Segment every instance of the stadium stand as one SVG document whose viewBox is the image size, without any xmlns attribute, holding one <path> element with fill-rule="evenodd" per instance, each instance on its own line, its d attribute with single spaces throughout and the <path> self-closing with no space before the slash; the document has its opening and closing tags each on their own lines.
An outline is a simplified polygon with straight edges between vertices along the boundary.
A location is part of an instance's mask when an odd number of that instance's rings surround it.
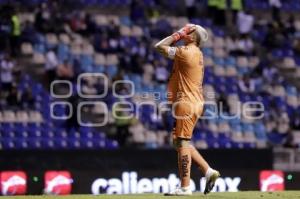
<svg viewBox="0 0 300 199">
<path fill-rule="evenodd" d="M 55 149 L 104 148 L 113 149 L 124 146 L 154 148 L 169 147 L 169 133 L 172 129 L 173 121 L 171 114 L 167 113 L 160 115 L 156 114 L 157 110 L 151 104 L 158 104 L 166 101 L 166 83 L 172 63 L 154 52 L 153 46 L 154 42 L 189 22 L 204 26 L 209 31 L 209 40 L 202 49 L 205 57 L 205 71 L 204 86 L 207 102 L 203 120 L 199 121 L 195 129 L 194 140 L 195 145 L 200 148 L 262 148 L 279 145 L 298 146 L 300 141 L 296 139 L 300 129 L 300 95 L 299 91 L 300 67 L 300 21 L 292 16 L 275 24 L 269 24 L 267 20 L 253 20 L 256 16 L 253 10 L 272 10 L 268 1 L 244 0 L 244 12 L 237 13 L 237 24 L 233 27 L 240 32 L 235 35 L 223 25 L 218 25 L 212 17 L 206 16 L 188 18 L 174 15 L 160 17 L 158 6 L 164 6 L 153 0 L 135 1 L 82 0 L 80 5 L 121 7 L 127 5 L 131 7 L 129 15 L 107 14 L 96 13 L 88 10 L 75 11 L 65 14 L 61 11 L 62 5 L 48 1 L 37 1 L 31 0 L 25 2 L 37 9 L 34 13 L 25 9 L 17 15 L 22 26 L 22 33 L 17 38 L 19 49 L 15 50 L 10 44 L 11 51 L 2 51 L 1 60 L 1 94 L 0 131 L 1 149 Z M 69 103 L 74 109 L 81 101 L 92 102 L 79 96 L 81 91 L 84 95 L 100 95 L 104 88 L 103 82 L 96 77 L 87 76 L 76 82 L 78 76 L 84 73 L 103 73 L 108 77 L 109 87 L 108 94 L 104 97 L 93 100 L 107 103 L 110 114 L 114 111 L 113 102 L 133 102 L 138 113 L 137 119 L 119 121 L 110 115 L 106 127 L 87 127 L 80 125 L 73 116 L 64 120 L 52 118 L 51 114 L 60 117 L 68 115 L 70 110 Z M 113 96 L 112 83 L 118 80 L 129 80 L 133 82 L 135 90 L 135 96 L 123 99 Z M 72 86 L 60 85 L 55 91 L 65 93 L 72 89 L 72 95 L 63 99 L 49 94 L 50 84 L 55 79 L 71 81 Z M 233 117 L 240 112 L 245 113 L 247 108 L 259 107 L 251 101 L 264 104 L 264 117 L 257 119 L 246 117 Z M 102 106 L 94 104 L 82 109 L 87 123 L 92 121 L 97 122 L 96 116 L 103 113 Z M 300 11 L 300 5 L 298 1 L 289 0 L 282 3 L 282 9 L 289 11 Z M 9 33 L 5 33 L 5 21 L 2 21 L 2 37 L 13 38 Z M 118 93 L 127 94 L 131 89 L 125 86 L 117 89 Z M 223 114 L 210 118 L 217 107 L 213 104 L 218 104 L 218 109 Z M 138 106 L 142 101 L 150 104 Z M 3 6 L 8 1 L 0 1 Z M 175 1 L 170 1 L 176 9 Z M 260 116 L 258 112 L 251 116 Z M 145 96 L 148 92 L 154 95 Z M 57 21 L 64 22 L 58 25 Z"/>
</svg>

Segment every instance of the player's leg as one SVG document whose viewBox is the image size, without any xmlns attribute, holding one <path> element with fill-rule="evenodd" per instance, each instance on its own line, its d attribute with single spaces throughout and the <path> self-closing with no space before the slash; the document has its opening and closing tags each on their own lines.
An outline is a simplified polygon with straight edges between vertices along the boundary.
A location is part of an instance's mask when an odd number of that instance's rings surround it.
<svg viewBox="0 0 300 199">
<path fill-rule="evenodd" d="M 182 177 L 182 172 L 180 164 L 180 156 L 178 154 L 179 152 L 177 148 L 178 143 L 177 142 L 177 138 L 175 128 L 176 130 L 175 126 L 176 128 L 176 121 L 175 119 L 174 126 L 172 134 L 173 135 L 172 138 L 173 146 L 177 153 L 177 159 L 178 173 L 180 180 Z"/>
<path fill-rule="evenodd" d="M 173 145 L 177 152 L 178 158 L 178 168 L 180 179 L 180 187 L 177 188 L 166 194 L 164 194 L 168 196 L 181 195 L 190 195 L 193 193 L 190 189 L 190 180 L 191 164 L 192 160 L 191 159 L 190 140 L 188 139 L 173 137 Z"/>
<path fill-rule="evenodd" d="M 178 155 L 179 153 L 177 149 L 176 150 L 177 154 L 177 158 L 178 172 L 179 178 L 182 179 L 182 172 L 180 164 L 180 156 Z"/>
<path fill-rule="evenodd" d="M 181 186 L 181 188 L 185 189 L 189 188 L 190 182 L 191 163 L 191 158 L 190 141 L 185 139 L 179 138 L 177 138 L 176 141 L 175 140 L 177 146 L 175 146 L 177 150 L 178 156 L 178 166 L 180 174 Z"/>
<path fill-rule="evenodd" d="M 205 175 L 209 167 L 208 163 L 206 161 L 198 151 L 193 145 L 190 145 L 191 155 L 192 159 L 196 164 L 197 166 L 204 175 Z M 191 119 L 192 130 L 190 131 L 193 131 L 195 126 L 198 121 L 199 114 L 200 115 L 202 115 L 203 107 L 202 105 L 200 109 L 199 107 L 199 112 L 198 114 L 194 114 L 192 118 Z"/>
<path fill-rule="evenodd" d="M 208 171 L 209 166 L 205 159 L 202 156 L 198 151 L 193 145 L 190 145 L 191 156 L 193 161 L 194 161 L 197 166 L 201 171 L 205 176 L 207 169 Z"/>
<path fill-rule="evenodd" d="M 174 146 L 177 151 L 178 155 L 178 160 L 179 165 L 178 166 L 180 170 L 181 174 L 181 188 L 185 190 L 189 190 L 190 181 L 191 165 L 192 160 L 191 159 L 190 141 L 192 136 L 192 130 L 193 129 L 189 128 L 191 124 L 191 117 L 189 117 L 191 110 L 190 108 L 183 104 L 180 104 L 176 110 L 176 116 L 178 117 L 176 120 L 175 132 L 174 141 Z"/>
<path fill-rule="evenodd" d="M 215 182 L 220 175 L 221 174 L 217 171 L 211 168 L 210 167 L 208 163 L 206 161 L 198 151 L 193 145 L 190 145 L 191 155 L 192 160 L 196 163 L 197 166 L 205 176 L 206 180 L 206 184 L 204 192 L 204 194 L 206 194 L 210 192 L 214 186 Z M 192 132 L 198 120 L 198 116 L 196 115 L 194 115 L 191 119 L 193 125 L 192 128 Z"/>
<path fill-rule="evenodd" d="M 211 168 L 205 160 L 197 150 L 194 146 L 190 145 L 191 155 L 192 159 L 205 176 L 206 180 L 206 184 L 204 192 L 204 194 L 208 194 L 212 189 L 214 186 L 215 182 L 220 175 L 221 174 L 217 171 Z"/>
<path fill-rule="evenodd" d="M 191 160 L 190 139 L 191 136 L 185 137 L 184 138 L 183 127 L 183 120 L 176 120 L 175 127 L 173 133 L 173 145 L 177 152 L 178 158 L 178 169 L 181 183 L 179 188 L 176 189 L 165 195 L 191 195 L 192 193 L 190 189 L 190 182 L 191 164 L 192 160 Z"/>
</svg>

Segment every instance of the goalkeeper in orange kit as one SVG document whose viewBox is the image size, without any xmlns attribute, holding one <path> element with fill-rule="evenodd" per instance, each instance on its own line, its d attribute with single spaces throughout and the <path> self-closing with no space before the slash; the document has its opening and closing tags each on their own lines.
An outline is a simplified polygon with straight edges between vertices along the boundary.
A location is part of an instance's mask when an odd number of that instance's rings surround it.
<svg viewBox="0 0 300 199">
<path fill-rule="evenodd" d="M 205 194 L 209 193 L 214 186 L 215 182 L 220 175 L 218 171 L 212 169 L 190 142 L 193 130 L 198 119 L 202 115 L 204 103 L 203 91 L 202 86 L 204 72 L 203 55 L 200 48 L 204 42 L 208 39 L 208 35 L 205 29 L 199 25 L 187 24 L 186 26 L 155 44 L 157 51 L 166 57 L 174 60 L 172 72 L 168 85 L 168 99 L 172 104 L 172 111 L 175 121 L 175 125 L 173 131 L 173 144 L 178 154 L 178 165 L 181 182 L 181 186 L 166 195 L 191 195 L 192 192 L 189 186 L 190 181 L 191 163 L 192 159 L 195 162 L 206 178 L 206 185 L 204 193 Z M 171 45 L 180 40 L 184 40 L 184 45 L 177 47 Z"/>
</svg>

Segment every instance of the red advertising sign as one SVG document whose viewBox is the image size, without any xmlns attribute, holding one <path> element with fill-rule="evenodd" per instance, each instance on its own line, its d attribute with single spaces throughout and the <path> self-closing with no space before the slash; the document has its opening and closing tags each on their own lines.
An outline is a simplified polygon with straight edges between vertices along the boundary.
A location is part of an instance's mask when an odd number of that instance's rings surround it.
<svg viewBox="0 0 300 199">
<path fill-rule="evenodd" d="M 22 195 L 26 194 L 27 188 L 27 177 L 24 171 L 4 171 L 0 173 L 1 189 L 2 196 L 3 195 Z"/>
<path fill-rule="evenodd" d="M 260 190 L 263 191 L 281 191 L 285 189 L 284 184 L 284 174 L 282 171 L 274 170 L 264 170 L 260 172 Z"/>
<path fill-rule="evenodd" d="M 69 171 L 47 171 L 45 174 L 44 178 L 45 180 L 45 188 L 44 190 L 46 194 L 65 195 L 69 194 L 71 193 L 73 180 Z"/>
</svg>

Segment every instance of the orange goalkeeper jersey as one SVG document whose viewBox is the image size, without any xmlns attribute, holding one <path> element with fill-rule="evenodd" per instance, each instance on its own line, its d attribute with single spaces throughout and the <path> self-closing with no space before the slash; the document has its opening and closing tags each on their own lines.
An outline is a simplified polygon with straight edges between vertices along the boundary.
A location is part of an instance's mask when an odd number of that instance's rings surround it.
<svg viewBox="0 0 300 199">
<path fill-rule="evenodd" d="M 204 73 L 203 55 L 199 48 L 192 44 L 186 46 L 176 47 L 176 53 L 174 59 L 174 63 L 171 76 L 170 77 L 168 85 L 168 100 L 172 102 L 172 103 L 182 101 L 196 105 L 202 104 L 203 106 L 204 101 L 202 85 Z"/>
</svg>

